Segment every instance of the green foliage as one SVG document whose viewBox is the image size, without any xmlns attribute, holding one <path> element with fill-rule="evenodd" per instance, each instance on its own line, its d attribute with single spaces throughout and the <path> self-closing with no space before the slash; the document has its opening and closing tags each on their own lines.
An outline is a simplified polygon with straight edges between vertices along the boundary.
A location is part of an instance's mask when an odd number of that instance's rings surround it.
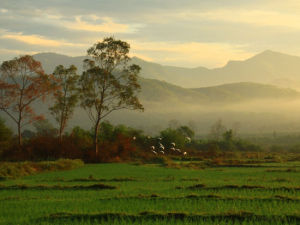
<svg viewBox="0 0 300 225">
<path fill-rule="evenodd" d="M 138 225 L 187 225 L 242 225 L 299 225 L 299 199 L 300 174 L 296 172 L 288 172 L 287 169 L 294 166 L 299 166 L 299 161 L 295 164 L 287 163 L 262 164 L 256 167 L 229 167 L 197 169 L 164 168 L 161 164 L 169 165 L 164 159 L 158 159 L 159 165 L 137 165 L 109 163 L 101 164 L 87 164 L 75 170 L 42 173 L 13 180 L 4 180 L 0 182 L 0 215 L 2 224 L 43 225 L 57 224 L 62 225 L 94 225 L 98 224 L 123 225 L 131 224 Z M 111 189 L 103 189 L 101 183 L 117 188 Z"/>
<path fill-rule="evenodd" d="M 186 126 L 181 126 L 177 129 L 178 131 L 178 132 L 185 136 L 190 138 L 192 139 L 195 135 L 195 133 L 190 127 Z"/>
<path fill-rule="evenodd" d="M 49 120 L 45 119 L 46 120 L 40 120 L 33 123 L 33 125 L 36 131 L 36 135 L 39 136 L 55 136 L 57 133 L 57 129 L 55 128 L 54 127 Z"/>
<path fill-rule="evenodd" d="M 160 132 L 160 137 L 162 138 L 162 142 L 164 146 L 168 147 L 172 147 L 170 145 L 173 141 L 176 145 L 176 147 L 183 148 L 186 140 L 186 137 L 180 130 L 176 129 L 168 128 Z"/>
<path fill-rule="evenodd" d="M 113 125 L 108 121 L 105 121 L 101 123 L 100 128 L 100 133 L 98 137 L 102 142 L 107 141 L 112 141 L 114 133 L 114 129 L 115 129 Z"/>
<path fill-rule="evenodd" d="M 219 141 L 222 137 L 222 136 L 226 130 L 226 128 L 223 124 L 222 120 L 220 119 L 214 123 L 211 128 L 210 135 L 209 135 L 212 140 L 216 140 Z"/>
<path fill-rule="evenodd" d="M 76 73 L 77 69 L 73 64 L 68 68 L 64 68 L 64 66 L 60 65 L 56 67 L 56 68 L 53 74 L 59 82 L 58 83 L 62 89 L 59 89 L 54 93 L 55 101 L 54 105 L 51 107 L 49 109 L 51 113 L 55 118 L 55 119 L 59 125 L 59 135 L 62 139 L 62 135 L 67 125 L 68 120 L 70 119 L 73 114 L 78 101 L 78 95 L 79 97 L 78 89 L 76 85 L 79 77 Z"/>
<path fill-rule="evenodd" d="M 30 130 L 26 129 L 22 132 L 22 137 L 25 139 L 30 139 L 36 136 L 36 133 Z"/>
<path fill-rule="evenodd" d="M 128 65 L 129 58 L 128 54 L 130 48 L 129 44 L 120 40 L 117 40 L 112 37 L 102 39 L 104 40 L 95 44 L 87 51 L 89 56 L 93 57 L 93 60 L 87 59 L 84 62 L 85 66 L 85 70 L 82 75 L 80 81 L 80 90 L 81 106 L 88 112 L 89 116 L 93 123 L 94 129 L 94 142 L 96 155 L 98 152 L 98 137 L 99 127 L 102 120 L 104 118 L 114 111 L 122 109 L 143 110 L 143 106 L 139 101 L 137 94 L 141 88 L 138 82 L 138 75 L 141 69 L 138 65 Z"/>
<path fill-rule="evenodd" d="M 40 62 L 36 61 L 31 55 L 25 55 L 2 63 L 0 67 L 0 110 L 7 114 L 17 126 L 18 138 L 18 144 L 21 148 L 22 142 L 21 129 L 34 121 L 38 121 L 44 118 L 42 115 L 37 115 L 32 107 L 33 103 L 40 99 L 44 100 L 48 95 L 55 91 L 57 87 L 56 82 L 53 82 L 53 76 L 45 74 Z"/>
<path fill-rule="evenodd" d="M 5 122 L 1 117 L 0 120 L 0 152 L 8 148 L 13 135 L 12 130 L 8 128 L 5 124 Z"/>
<path fill-rule="evenodd" d="M 77 160 L 64 159 L 60 159 L 56 161 L 31 162 L 4 162 L 0 164 L 0 178 L 4 178 L 6 179 L 11 178 L 15 178 L 34 174 L 42 172 L 50 171 L 67 170 L 75 169 L 76 168 L 81 167 L 84 165 L 83 161 L 77 159 Z"/>
<path fill-rule="evenodd" d="M 92 136 L 91 132 L 88 131 L 83 129 L 78 126 L 77 126 L 73 128 L 70 135 L 73 139 L 85 149 L 89 148 L 92 144 Z"/>
</svg>

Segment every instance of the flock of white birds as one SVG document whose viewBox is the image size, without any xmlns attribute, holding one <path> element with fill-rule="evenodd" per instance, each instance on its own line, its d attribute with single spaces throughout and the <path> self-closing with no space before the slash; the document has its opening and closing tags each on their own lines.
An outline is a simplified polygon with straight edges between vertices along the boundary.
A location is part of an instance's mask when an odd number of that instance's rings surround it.
<svg viewBox="0 0 300 225">
<path fill-rule="evenodd" d="M 160 154 L 165 155 L 166 151 L 165 153 L 165 146 L 161 143 L 162 139 L 160 136 L 159 138 L 157 138 L 158 143 L 158 147 L 157 149 L 154 145 L 150 146 L 150 149 L 152 153 L 156 155 Z M 181 149 L 177 148 L 176 149 L 176 144 L 177 143 L 174 142 L 170 143 L 170 146 L 172 147 L 168 148 L 174 152 L 182 153 L 185 157 L 187 154 L 187 152 L 186 151 L 182 152 Z M 185 138 L 187 142 L 191 142 L 191 138 L 189 137 L 185 137 Z M 135 135 L 133 138 L 134 142 L 136 139 Z M 146 138 L 150 139 L 151 137 L 149 136 Z"/>
</svg>

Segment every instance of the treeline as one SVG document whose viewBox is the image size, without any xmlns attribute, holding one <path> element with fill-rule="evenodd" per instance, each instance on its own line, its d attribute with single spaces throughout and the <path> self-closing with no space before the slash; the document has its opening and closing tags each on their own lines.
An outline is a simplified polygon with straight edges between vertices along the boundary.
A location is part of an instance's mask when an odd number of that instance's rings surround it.
<svg viewBox="0 0 300 225">
<path fill-rule="evenodd" d="M 113 37 L 108 37 L 99 42 L 95 43 L 92 47 L 87 50 L 88 58 L 83 61 L 84 72 L 80 75 L 77 74 L 77 68 L 72 64 L 68 69 L 61 65 L 57 66 L 52 74 L 46 74 L 43 69 L 42 64 L 29 55 L 21 56 L 8 61 L 4 61 L 0 67 L 0 110 L 3 112 L 16 124 L 18 149 L 23 148 L 23 135 L 22 130 L 29 124 L 45 119 L 43 115 L 37 114 L 33 107 L 33 103 L 50 98 L 54 98 L 54 103 L 49 110 L 57 122 L 59 141 L 63 146 L 63 134 L 67 126 L 69 121 L 72 117 L 76 106 L 80 106 L 87 112 L 92 123 L 93 133 L 93 145 L 96 156 L 99 154 L 99 147 L 98 138 L 100 125 L 104 118 L 114 111 L 123 109 L 140 110 L 144 109 L 137 96 L 141 88 L 138 82 L 138 76 L 141 69 L 137 64 L 128 65 L 130 59 L 129 54 L 130 45 L 126 42 L 118 40 Z"/>
<path fill-rule="evenodd" d="M 2 63 L 0 69 L 0 110 L 16 124 L 17 135 L 7 128 L 4 121 L 0 119 L 0 152 L 1 160 L 19 161 L 24 160 L 53 160 L 61 158 L 81 159 L 87 162 L 109 162 L 141 160 L 145 162 L 155 161 L 161 157 L 167 156 L 180 158 L 197 157 L 204 154 L 211 157 L 224 152 L 246 151 L 257 152 L 262 151 L 261 147 L 237 138 L 234 130 L 225 128 L 219 120 L 212 126 L 210 138 L 206 139 L 196 138 L 194 132 L 190 127 L 177 125 L 163 130 L 157 136 L 151 137 L 145 134 L 140 130 L 121 125 L 115 126 L 104 120 L 106 116 L 117 110 L 126 109 L 143 111 L 143 106 L 137 97 L 141 87 L 138 82 L 138 76 L 141 69 L 138 65 L 127 65 L 130 59 L 128 55 L 130 47 L 128 43 L 109 37 L 95 44 L 87 51 L 89 58 L 83 62 L 84 70 L 81 75 L 77 75 L 77 69 L 74 65 L 67 68 L 59 64 L 51 74 L 45 74 L 41 64 L 28 55 L 19 57 Z M 69 132 L 65 132 L 76 106 L 82 107 L 87 113 L 92 123 L 90 130 L 85 130 L 79 127 L 75 127 Z M 53 105 L 48 108 L 56 122 L 55 128 L 43 115 L 38 114 L 32 106 L 34 102 L 46 99 L 50 97 L 54 98 Z M 33 124 L 35 131 L 25 129 L 28 124 Z"/>
<path fill-rule="evenodd" d="M 0 136 L 1 160 L 17 161 L 30 160 L 36 161 L 47 160 L 53 160 L 61 158 L 80 159 L 86 162 L 104 162 L 135 161 L 142 160 L 146 162 L 151 161 L 160 156 L 184 158 L 196 157 L 205 153 L 211 156 L 222 152 L 249 151 L 261 151 L 260 147 L 234 137 L 232 130 L 227 130 L 219 140 L 213 139 L 201 139 L 195 138 L 194 131 L 187 126 L 180 126 L 176 128 L 169 128 L 162 130 L 157 136 L 151 136 L 147 135 L 141 130 L 122 125 L 115 126 L 107 121 L 102 122 L 100 126 L 100 131 L 97 137 L 101 154 L 96 154 L 93 147 L 94 129 L 85 130 L 77 126 L 70 131 L 63 134 L 63 142 L 61 142 L 58 129 L 54 128 L 52 124 L 47 120 L 39 121 L 34 123 L 35 131 L 28 130 L 24 130 L 22 134 L 23 138 L 23 143 L 22 148 L 18 148 L 16 140 L 17 138 L 10 129 L 6 127 L 4 121 L 0 119 Z"/>
</svg>

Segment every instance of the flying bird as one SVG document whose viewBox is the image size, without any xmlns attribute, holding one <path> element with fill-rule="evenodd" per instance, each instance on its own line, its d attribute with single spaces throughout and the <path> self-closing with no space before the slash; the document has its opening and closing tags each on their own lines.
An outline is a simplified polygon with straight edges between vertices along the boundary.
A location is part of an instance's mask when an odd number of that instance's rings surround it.
<svg viewBox="0 0 300 225">
<path fill-rule="evenodd" d="M 181 150 L 179 149 L 175 149 L 176 151 L 181 152 Z"/>
<path fill-rule="evenodd" d="M 166 148 L 160 143 L 158 144 L 160 145 L 159 148 L 164 149 Z"/>
</svg>

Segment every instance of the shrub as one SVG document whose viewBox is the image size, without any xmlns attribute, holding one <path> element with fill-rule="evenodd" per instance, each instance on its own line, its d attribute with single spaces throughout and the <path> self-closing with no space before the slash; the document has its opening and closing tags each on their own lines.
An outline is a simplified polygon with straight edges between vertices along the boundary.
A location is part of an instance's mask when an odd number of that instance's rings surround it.
<svg viewBox="0 0 300 225">
<path fill-rule="evenodd" d="M 0 164 L 0 177 L 5 178 L 15 178 L 19 177 L 33 174 L 41 172 L 52 171 L 65 170 L 69 170 L 81 167 L 84 165 L 83 161 L 78 159 L 74 160 L 66 159 L 60 159 L 56 161 L 31 162 L 4 162 Z"/>
</svg>

